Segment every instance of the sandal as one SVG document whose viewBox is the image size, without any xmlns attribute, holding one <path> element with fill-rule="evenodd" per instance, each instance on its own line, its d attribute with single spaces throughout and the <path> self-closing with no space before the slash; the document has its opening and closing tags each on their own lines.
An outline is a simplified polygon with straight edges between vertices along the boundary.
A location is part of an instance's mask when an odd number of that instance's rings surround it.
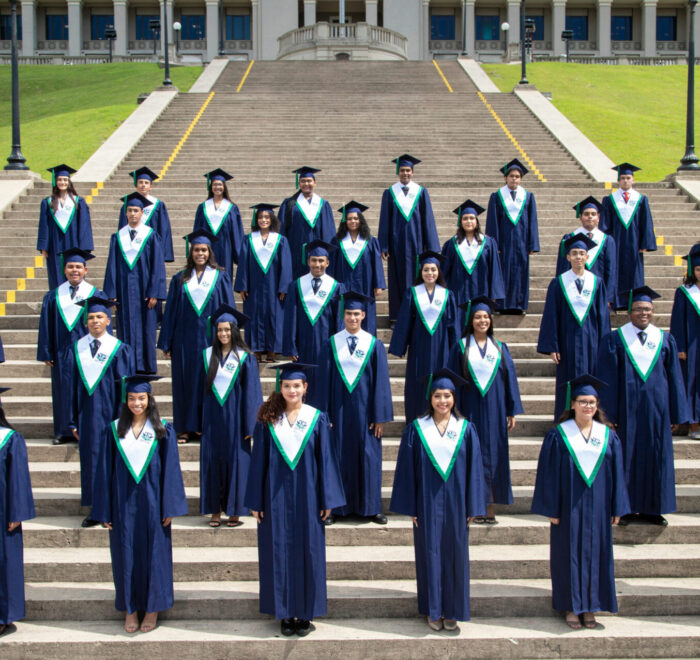
<svg viewBox="0 0 700 660">
<path fill-rule="evenodd" d="M 435 631 L 439 631 L 443 629 L 443 622 L 442 618 L 432 621 L 428 615 L 427 619 L 427 623 L 430 628 Z"/>
<path fill-rule="evenodd" d="M 177 435 L 177 443 L 180 445 L 186 444 L 189 440 L 189 433 L 185 432 L 186 433 L 181 433 Z"/>
<path fill-rule="evenodd" d="M 567 625 L 572 629 L 576 630 L 580 630 L 582 627 L 579 617 L 572 612 L 567 612 L 565 620 Z"/>
<path fill-rule="evenodd" d="M 157 623 L 158 613 L 155 613 L 155 618 L 152 623 L 146 621 L 146 616 L 147 618 L 149 613 L 146 613 L 145 617 L 141 624 L 140 629 L 141 633 L 147 633 L 153 631 L 157 627 Z"/>
<path fill-rule="evenodd" d="M 213 519 L 208 522 L 209 527 L 214 528 L 219 528 L 221 524 L 221 520 L 215 520 Z"/>
<path fill-rule="evenodd" d="M 241 519 L 232 520 L 230 517 L 226 522 L 226 526 L 230 528 L 233 528 L 238 527 L 243 525 L 243 522 L 239 520 Z"/>
<path fill-rule="evenodd" d="M 476 524 L 484 524 L 487 522 L 487 518 L 484 516 L 478 516 L 474 518 L 472 522 Z"/>
<path fill-rule="evenodd" d="M 138 616 L 131 622 L 125 622 L 124 629 L 128 634 L 132 634 L 137 632 L 139 628 Z"/>
<path fill-rule="evenodd" d="M 594 629 L 597 627 L 597 623 L 593 613 L 583 613 L 583 624 L 585 628 L 590 629 Z"/>
<path fill-rule="evenodd" d="M 267 357 L 264 360 L 265 363 L 273 363 L 277 362 L 275 353 L 269 353 L 265 356 Z"/>
<path fill-rule="evenodd" d="M 494 525 L 498 523 L 498 522 L 495 517 L 496 516 L 487 516 L 484 520 L 485 523 L 490 525 Z"/>
</svg>

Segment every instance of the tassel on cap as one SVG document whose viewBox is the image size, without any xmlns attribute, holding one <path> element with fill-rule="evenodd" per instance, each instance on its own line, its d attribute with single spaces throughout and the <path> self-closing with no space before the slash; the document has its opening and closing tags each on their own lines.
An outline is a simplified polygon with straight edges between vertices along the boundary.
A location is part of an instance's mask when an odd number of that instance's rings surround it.
<svg viewBox="0 0 700 660">
<path fill-rule="evenodd" d="M 633 301 L 633 294 L 634 290 L 632 288 L 629 292 L 628 309 L 628 313 L 631 313 Z"/>
<path fill-rule="evenodd" d="M 276 370 L 275 389 L 275 393 L 280 393 L 280 381 L 281 371 L 278 367 Z"/>
<path fill-rule="evenodd" d="M 255 227 L 256 222 L 257 218 L 257 209 L 256 207 L 253 211 L 251 226 L 251 228 Z"/>
<path fill-rule="evenodd" d="M 566 398 L 566 408 L 567 410 L 571 408 L 571 381 L 567 381 Z"/>
<path fill-rule="evenodd" d="M 430 396 L 430 392 L 432 384 L 433 378 L 433 374 L 431 373 L 428 380 L 428 384 L 426 392 L 426 397 L 425 395 L 426 400 L 429 400 Z"/>
<path fill-rule="evenodd" d="M 126 377 L 122 376 L 121 381 L 121 404 L 125 404 L 127 400 L 126 391 Z"/>
</svg>

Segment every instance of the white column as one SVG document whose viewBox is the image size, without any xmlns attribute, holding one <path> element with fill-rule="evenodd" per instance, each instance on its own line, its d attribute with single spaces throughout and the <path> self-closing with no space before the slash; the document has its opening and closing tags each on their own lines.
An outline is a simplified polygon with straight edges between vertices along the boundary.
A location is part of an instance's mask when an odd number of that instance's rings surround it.
<svg viewBox="0 0 700 660">
<path fill-rule="evenodd" d="M 611 8 L 612 0 L 598 0 L 597 11 L 597 47 L 599 56 L 607 57 L 612 55 L 611 42 Z"/>
<path fill-rule="evenodd" d="M 260 0 L 251 0 L 251 35 L 253 54 L 253 59 L 259 59 L 261 56 L 261 42 L 262 38 L 260 14 Z"/>
<path fill-rule="evenodd" d="M 218 0 L 206 0 L 206 57 L 207 61 L 211 61 L 212 59 L 216 58 L 219 52 L 219 39 L 220 35 L 219 16 L 219 4 Z"/>
<path fill-rule="evenodd" d="M 466 52 L 470 57 L 474 58 L 476 54 L 475 37 L 475 6 L 476 0 L 467 0 L 466 5 Z"/>
<path fill-rule="evenodd" d="M 647 57 L 652 57 L 656 55 L 656 12 L 657 0 L 644 0 L 643 5 L 643 18 L 642 47 L 643 55 Z"/>
<path fill-rule="evenodd" d="M 68 0 L 67 4 L 68 14 L 68 26 L 69 32 L 68 51 L 68 55 L 74 57 L 80 56 L 82 51 L 82 4 L 81 0 Z"/>
<path fill-rule="evenodd" d="M 114 54 L 118 56 L 126 56 L 128 48 L 128 17 L 127 0 L 113 0 L 114 24 L 114 28 L 117 34 L 116 40 L 114 42 Z"/>
<path fill-rule="evenodd" d="M 552 42 L 554 55 L 559 56 L 565 54 L 566 49 L 564 41 L 561 38 L 561 32 L 565 29 L 566 5 L 566 0 L 552 0 Z"/>
<path fill-rule="evenodd" d="M 316 22 L 316 0 L 304 0 L 303 6 L 304 8 L 304 26 L 313 26 Z"/>
<path fill-rule="evenodd" d="M 429 10 L 430 0 L 422 0 L 421 15 L 421 35 L 420 39 L 421 49 L 421 59 L 425 60 L 430 59 L 430 50 L 429 46 L 430 30 L 430 15 Z"/>
<path fill-rule="evenodd" d="M 507 21 L 509 24 L 508 38 L 510 44 L 520 43 L 520 8 L 521 4 L 520 0 L 508 0 L 507 11 Z"/>
<path fill-rule="evenodd" d="M 378 0 L 365 0 L 365 22 L 371 25 L 376 26 L 378 23 Z"/>
<path fill-rule="evenodd" d="M 34 0 L 22 0 L 21 5 L 22 31 L 22 41 L 21 56 L 34 56 L 36 48 L 36 16 Z"/>
</svg>

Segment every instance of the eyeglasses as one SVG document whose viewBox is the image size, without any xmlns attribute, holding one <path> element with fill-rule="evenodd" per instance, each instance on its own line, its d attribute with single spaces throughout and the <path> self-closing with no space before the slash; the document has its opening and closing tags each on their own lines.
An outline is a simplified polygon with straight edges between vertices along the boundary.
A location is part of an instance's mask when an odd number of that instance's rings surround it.
<svg viewBox="0 0 700 660">
<path fill-rule="evenodd" d="M 592 408 L 597 406 L 597 402 L 595 401 L 581 400 L 577 400 L 574 402 L 583 407 Z"/>
</svg>

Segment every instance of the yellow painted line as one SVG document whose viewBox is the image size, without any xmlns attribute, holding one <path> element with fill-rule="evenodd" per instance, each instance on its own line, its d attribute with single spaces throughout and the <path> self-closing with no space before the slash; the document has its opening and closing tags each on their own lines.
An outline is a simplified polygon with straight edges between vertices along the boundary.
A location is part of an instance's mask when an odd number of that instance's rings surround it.
<svg viewBox="0 0 700 660">
<path fill-rule="evenodd" d="M 453 93 L 453 89 L 439 66 L 436 60 L 432 59 L 433 63 L 438 72 L 448 89 L 450 93 Z"/>
<path fill-rule="evenodd" d="M 479 97 L 520 154 L 525 162 L 529 165 L 529 169 L 537 176 L 540 181 L 546 182 L 546 178 L 541 173 L 532 160 L 520 145 L 514 135 L 509 130 L 505 124 L 492 107 L 487 101 L 485 96 L 480 92 L 477 92 Z"/>
<path fill-rule="evenodd" d="M 0 303 L 0 316 L 5 316 L 6 314 L 6 312 L 5 303 Z"/>
<path fill-rule="evenodd" d="M 44 266 L 44 259 L 42 255 L 37 255 L 39 256 L 35 256 L 34 265 L 35 268 L 40 268 Z"/>
<path fill-rule="evenodd" d="M 26 279 L 34 279 L 35 277 L 35 271 L 34 267 L 27 267 L 26 270 Z"/>
<path fill-rule="evenodd" d="M 675 255 L 674 258 L 674 266 L 681 267 L 685 265 L 683 260 L 681 256 L 679 255 Z"/>
<path fill-rule="evenodd" d="M 26 290 L 26 279 L 24 278 L 19 278 L 18 277 L 17 282 L 16 290 L 21 291 Z"/>
<path fill-rule="evenodd" d="M 88 205 L 92 204 L 92 197 L 93 196 L 89 195 L 85 197 L 85 201 Z"/>
<path fill-rule="evenodd" d="M 6 293 L 6 302 L 11 303 L 15 303 L 16 301 L 16 294 L 15 290 L 8 290 Z"/>
<path fill-rule="evenodd" d="M 656 238 L 656 242 L 657 246 L 663 246 L 664 244 L 664 237 L 660 235 L 657 235 Z"/>
<path fill-rule="evenodd" d="M 96 186 L 98 190 L 102 190 L 104 187 L 104 183 L 100 181 L 101 182 L 97 182 Z"/>
<path fill-rule="evenodd" d="M 673 246 L 671 245 L 665 245 L 664 248 L 664 254 L 667 256 L 672 256 L 673 254 Z"/>
<path fill-rule="evenodd" d="M 251 60 L 238 86 L 236 90 L 236 93 L 240 92 L 250 72 L 255 61 L 256 60 Z"/>
</svg>

